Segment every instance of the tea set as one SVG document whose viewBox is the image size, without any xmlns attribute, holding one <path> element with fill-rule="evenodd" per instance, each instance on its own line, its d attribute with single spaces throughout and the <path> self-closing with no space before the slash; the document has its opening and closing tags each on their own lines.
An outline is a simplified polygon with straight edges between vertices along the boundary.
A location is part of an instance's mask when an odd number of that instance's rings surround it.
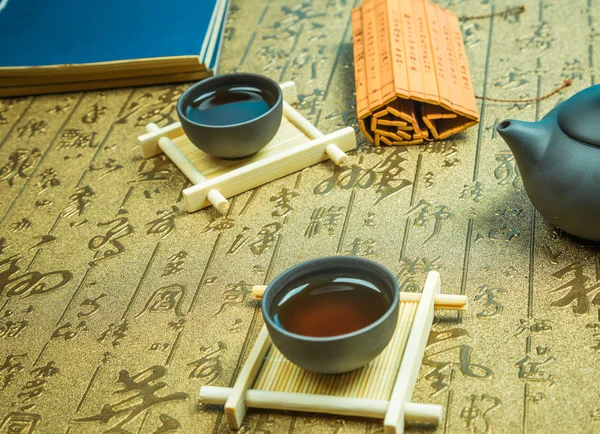
<svg viewBox="0 0 600 434">
<path fill-rule="evenodd" d="M 364 258 L 335 256 L 315 259 L 295 265 L 276 277 L 260 294 L 265 334 L 257 354 L 249 355 L 254 364 L 241 374 L 233 389 L 202 387 L 201 402 L 224 404 L 232 428 L 239 427 L 247 405 L 306 411 L 313 407 L 302 404 L 304 397 L 297 394 L 262 396 L 261 392 L 250 387 L 268 347 L 266 339 L 291 363 L 315 375 L 342 374 L 359 370 L 382 354 L 399 327 L 399 306 L 403 300 L 417 294 L 401 293 L 396 277 L 382 265 Z M 526 192 L 534 206 L 550 223 L 570 234 L 593 241 L 600 241 L 600 84 L 579 92 L 553 109 L 540 122 L 526 122 L 510 119 L 500 122 L 496 129 L 512 151 L 524 182 Z M 235 73 L 204 80 L 190 87 L 179 99 L 177 109 L 183 131 L 191 143 L 203 152 L 217 159 L 234 160 L 250 158 L 261 150 L 278 133 L 286 106 L 280 86 L 274 81 L 258 74 Z M 421 363 L 433 313 L 432 304 L 420 313 L 425 329 L 411 332 L 409 342 L 415 365 Z M 405 417 L 412 418 L 413 405 L 425 405 L 415 420 L 438 423 L 441 417 L 441 409 L 427 404 L 411 404 L 407 394 L 404 398 Z M 320 411 L 341 414 L 362 415 L 360 407 L 369 403 L 353 403 L 357 411 L 341 410 L 345 397 L 337 403 L 325 400 Z M 466 296 L 449 296 L 450 309 L 466 309 Z M 415 382 L 419 367 L 399 369 L 397 384 L 402 382 L 400 376 L 405 375 Z M 382 412 L 387 422 L 395 392 L 396 385 L 388 409 Z M 436 298 L 436 308 L 444 303 Z M 326 399 L 319 395 L 314 395 L 315 399 Z"/>
<path fill-rule="evenodd" d="M 215 157 L 226 159 L 244 158 L 254 154 L 271 141 L 279 129 L 283 108 L 283 100 L 281 88 L 275 81 L 265 76 L 249 73 L 238 73 L 218 76 L 197 83 L 186 90 L 178 100 L 177 111 L 183 130 L 194 145 L 204 152 Z M 189 116 L 205 114 L 203 118 L 196 120 Z"/>
<path fill-rule="evenodd" d="M 538 122 L 526 122 L 514 120 L 506 120 L 498 124 L 497 131 L 511 149 L 520 171 L 527 194 L 536 209 L 553 225 L 572 235 L 593 241 L 600 241 L 600 85 L 596 85 L 579 92 L 557 106 Z"/>
<path fill-rule="evenodd" d="M 305 262 L 288 269 L 270 283 L 262 299 L 262 310 L 265 323 L 274 344 L 289 360 L 311 372 L 334 374 L 346 372 L 359 368 L 375 358 L 387 345 L 394 331 L 398 317 L 398 300 L 401 295 L 396 279 L 386 268 L 374 262 L 355 257 L 328 257 Z M 498 123 L 497 131 L 511 148 L 520 171 L 527 194 L 538 211 L 553 225 L 575 236 L 600 242 L 600 84 L 579 92 L 553 109 L 540 122 L 526 122 L 510 119 Z M 207 154 L 224 159 L 246 158 L 256 153 L 274 137 L 280 125 L 283 107 L 282 91 L 276 81 L 258 74 L 235 73 L 204 80 L 190 87 L 178 100 L 177 110 L 183 130 L 193 144 Z M 337 292 L 337 296 L 348 295 L 357 290 L 347 283 L 325 291 L 312 287 L 319 276 L 333 273 L 338 279 L 361 279 L 369 282 L 384 295 L 388 308 L 371 323 L 347 333 L 330 336 L 307 336 L 287 330 L 278 319 L 276 312 L 282 301 L 299 297 L 299 286 L 316 300 L 323 299 L 325 293 Z"/>
</svg>

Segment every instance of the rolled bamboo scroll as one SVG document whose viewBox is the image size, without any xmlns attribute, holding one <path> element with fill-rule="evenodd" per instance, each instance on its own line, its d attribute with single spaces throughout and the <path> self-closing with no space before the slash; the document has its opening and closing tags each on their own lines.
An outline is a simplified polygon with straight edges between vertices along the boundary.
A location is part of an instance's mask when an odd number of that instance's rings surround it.
<svg viewBox="0 0 600 434">
<path fill-rule="evenodd" d="M 360 128 L 369 141 L 376 144 L 397 145 L 420 144 L 424 141 L 445 139 L 479 122 L 479 118 L 460 27 L 456 15 L 427 0 L 364 0 L 362 6 L 355 8 L 352 12 L 357 110 Z"/>
</svg>

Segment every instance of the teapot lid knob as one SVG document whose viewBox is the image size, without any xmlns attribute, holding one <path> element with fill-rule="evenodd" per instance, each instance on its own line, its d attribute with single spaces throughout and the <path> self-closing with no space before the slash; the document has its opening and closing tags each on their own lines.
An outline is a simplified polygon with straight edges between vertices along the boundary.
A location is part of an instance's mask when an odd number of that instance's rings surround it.
<svg viewBox="0 0 600 434">
<path fill-rule="evenodd" d="M 584 90 L 576 94 L 562 104 L 558 114 L 558 119 L 561 129 L 567 134 L 573 138 L 582 142 L 600 147 L 600 85 L 595 85 Z"/>
</svg>

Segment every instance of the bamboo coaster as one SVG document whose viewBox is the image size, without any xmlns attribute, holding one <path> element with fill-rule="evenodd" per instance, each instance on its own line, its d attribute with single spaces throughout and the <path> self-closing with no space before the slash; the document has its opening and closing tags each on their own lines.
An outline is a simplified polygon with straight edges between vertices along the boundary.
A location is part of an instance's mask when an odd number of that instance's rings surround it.
<svg viewBox="0 0 600 434">
<path fill-rule="evenodd" d="M 247 408 L 256 408 L 378 418 L 384 420 L 384 433 L 389 434 L 404 433 L 404 422 L 417 422 L 437 425 L 441 422 L 443 410 L 439 405 L 415 403 L 411 401 L 432 324 L 435 309 L 466 310 L 468 302 L 467 296 L 440 294 L 441 284 L 439 273 L 433 270 L 429 274 L 422 293 L 401 293 L 398 323 L 391 341 L 381 354 L 364 367 L 346 374 L 328 375 L 308 372 L 286 360 L 272 343 L 264 326 L 233 388 L 206 386 L 200 388 L 200 403 L 224 405 L 229 429 L 240 429 Z M 265 286 L 255 286 L 252 291 L 253 298 L 261 299 Z"/>
<path fill-rule="evenodd" d="M 441 140 L 460 132 L 480 121 L 473 90 L 463 41 L 457 17 L 451 12 L 440 7 L 429 0 L 364 0 L 362 5 L 352 11 L 357 109 L 359 124 L 368 141 L 379 144 L 417 144 L 429 139 Z M 383 126 L 398 126 L 397 138 L 385 133 Z M 401 132 L 415 130 L 416 135 L 405 137 Z M 410 130 L 400 127 L 409 126 Z"/>
<path fill-rule="evenodd" d="M 283 95 L 283 114 L 280 128 L 272 141 L 254 155 L 244 159 L 228 160 L 213 157 L 201 151 L 186 137 L 179 121 L 161 128 L 151 122 L 146 127 L 146 133 L 138 137 L 139 148 L 143 157 L 149 158 L 163 152 L 183 172 L 193 185 L 183 190 L 184 203 L 188 212 L 193 212 L 212 205 L 224 214 L 229 207 L 228 198 L 244 192 L 328 159 L 339 165 L 349 165 L 349 158 L 345 153 L 356 148 L 355 129 L 347 127 L 326 135 L 321 132 L 289 104 L 298 103 L 295 82 L 281 83 Z"/>
</svg>

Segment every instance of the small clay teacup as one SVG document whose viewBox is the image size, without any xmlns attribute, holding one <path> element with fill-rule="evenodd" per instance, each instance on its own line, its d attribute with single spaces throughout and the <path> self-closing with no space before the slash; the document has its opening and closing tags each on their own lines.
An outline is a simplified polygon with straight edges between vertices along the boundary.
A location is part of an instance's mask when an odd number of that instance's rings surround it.
<svg viewBox="0 0 600 434">
<path fill-rule="evenodd" d="M 262 75 L 249 73 L 236 73 L 222 75 L 203 80 L 193 85 L 182 94 L 177 103 L 177 112 L 185 134 L 194 145 L 207 154 L 224 159 L 238 159 L 253 155 L 270 142 L 276 134 L 281 124 L 283 105 L 282 90 L 275 81 Z"/>
<path fill-rule="evenodd" d="M 357 257 L 326 257 L 305 262 L 292 267 L 275 278 L 266 289 L 262 299 L 262 312 L 268 330 L 274 344 L 285 357 L 295 364 L 311 372 L 330 374 L 348 372 L 363 366 L 376 357 L 388 344 L 394 332 L 397 323 L 399 307 L 399 288 L 395 276 L 383 266 L 375 262 Z M 369 282 L 369 286 L 376 289 L 385 298 L 384 313 L 378 319 L 364 327 L 349 333 L 334 336 L 318 337 L 297 334 L 285 329 L 277 316 L 281 305 L 297 295 L 299 290 L 307 287 L 306 283 L 325 275 L 329 276 L 333 274 L 343 280 L 352 282 L 358 279 Z M 342 290 L 338 296 L 343 296 Z"/>
</svg>

